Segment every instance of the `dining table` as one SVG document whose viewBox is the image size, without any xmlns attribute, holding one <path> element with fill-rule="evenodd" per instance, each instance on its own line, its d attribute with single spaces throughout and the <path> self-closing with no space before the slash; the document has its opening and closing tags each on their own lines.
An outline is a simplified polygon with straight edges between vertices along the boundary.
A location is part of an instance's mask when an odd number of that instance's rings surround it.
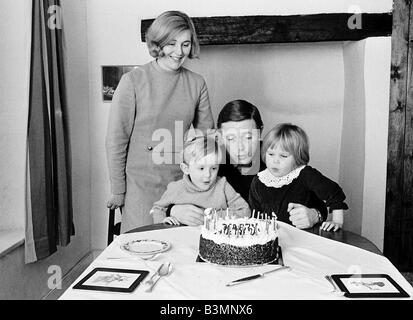
<svg viewBox="0 0 413 320">
<path fill-rule="evenodd" d="M 325 277 L 333 275 L 384 275 L 391 278 L 407 296 L 398 299 L 413 299 L 413 288 L 398 270 L 370 240 L 347 230 L 329 231 L 321 230 L 319 225 L 303 230 L 282 222 L 278 222 L 278 241 L 283 256 L 276 264 L 267 264 L 251 266 L 226 266 L 205 262 L 199 259 L 199 242 L 202 226 L 175 226 L 164 224 L 156 224 L 140 227 L 116 237 L 59 298 L 63 300 L 233 300 L 339 300 L 362 299 L 395 299 L 391 297 L 354 297 L 344 294 Z M 132 292 L 124 293 L 107 291 L 76 289 L 76 285 L 96 268 L 110 268 L 120 270 L 140 270 L 148 272 L 146 277 Z M 167 243 L 167 249 L 149 258 L 125 250 L 125 244 L 146 240 Z M 169 261 L 171 265 L 171 271 L 159 280 L 151 292 L 147 292 L 145 283 L 157 271 L 161 264 Z M 234 286 L 227 286 L 230 281 L 254 275 L 261 275 L 282 266 L 289 267 Z"/>
</svg>

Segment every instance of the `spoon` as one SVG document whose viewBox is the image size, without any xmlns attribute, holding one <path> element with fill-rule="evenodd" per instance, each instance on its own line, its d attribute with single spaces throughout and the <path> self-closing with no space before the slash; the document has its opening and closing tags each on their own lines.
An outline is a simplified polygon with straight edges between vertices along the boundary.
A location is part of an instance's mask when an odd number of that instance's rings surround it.
<svg viewBox="0 0 413 320">
<path fill-rule="evenodd" d="M 155 277 L 153 277 L 145 283 L 148 285 L 150 285 L 146 288 L 145 292 L 151 292 L 153 288 L 158 281 L 162 276 L 166 276 L 170 274 L 172 271 L 172 265 L 170 262 L 166 262 L 161 265 L 161 266 L 157 271 L 155 274 Z"/>
</svg>

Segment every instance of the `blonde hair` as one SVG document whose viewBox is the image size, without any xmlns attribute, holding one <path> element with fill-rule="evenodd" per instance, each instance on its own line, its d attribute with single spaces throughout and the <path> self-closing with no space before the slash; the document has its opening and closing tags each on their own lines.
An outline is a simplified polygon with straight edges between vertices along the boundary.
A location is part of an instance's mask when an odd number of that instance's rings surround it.
<svg viewBox="0 0 413 320">
<path fill-rule="evenodd" d="M 264 138 L 261 150 L 261 155 L 262 159 L 265 159 L 267 150 L 271 148 L 272 149 L 279 145 L 281 149 L 293 155 L 295 162 L 296 166 L 307 165 L 310 159 L 309 154 L 309 140 L 307 135 L 304 130 L 297 126 L 289 123 L 281 123 L 269 131 Z"/>
<path fill-rule="evenodd" d="M 210 154 L 216 154 L 219 163 L 221 162 L 223 153 L 221 149 L 222 147 L 218 141 L 218 139 L 205 135 L 201 136 L 197 136 L 188 141 L 184 144 L 183 153 L 183 162 L 188 165 L 192 162 L 197 161 L 202 158 Z"/>
<path fill-rule="evenodd" d="M 166 11 L 156 18 L 146 32 L 146 39 L 149 53 L 153 58 L 163 57 L 163 47 L 169 43 L 174 37 L 185 30 L 189 30 L 191 34 L 191 50 L 188 56 L 190 59 L 199 57 L 200 49 L 199 43 L 194 25 L 192 21 L 185 13 L 178 11 Z"/>
</svg>

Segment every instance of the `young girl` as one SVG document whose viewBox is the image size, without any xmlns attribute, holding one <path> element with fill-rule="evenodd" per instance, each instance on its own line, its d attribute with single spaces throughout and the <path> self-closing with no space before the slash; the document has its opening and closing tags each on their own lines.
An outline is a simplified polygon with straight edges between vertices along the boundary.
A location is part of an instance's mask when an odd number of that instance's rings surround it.
<svg viewBox="0 0 413 320">
<path fill-rule="evenodd" d="M 165 222 L 171 224 L 181 224 L 175 217 L 166 217 L 166 212 L 168 207 L 173 204 L 191 204 L 203 209 L 209 208 L 222 209 L 226 210 L 228 208 L 230 213 L 241 217 L 246 216 L 250 216 L 250 212 L 248 204 L 232 187 L 227 181 L 225 177 L 218 177 L 218 172 L 219 166 L 222 160 L 223 153 L 217 140 L 208 136 L 197 136 L 184 145 L 183 156 L 183 161 L 180 166 L 184 174 L 183 179 L 169 183 L 165 192 L 162 196 L 160 200 L 156 201 L 151 211 L 155 223 Z"/>
<path fill-rule="evenodd" d="M 337 231 L 343 224 L 343 210 L 348 209 L 343 191 L 338 184 L 324 176 L 317 170 L 307 165 L 309 161 L 309 145 L 308 138 L 305 132 L 297 126 L 283 123 L 276 126 L 265 136 L 261 150 L 261 155 L 268 168 L 259 173 L 253 180 L 250 188 L 249 199 L 251 210 L 269 214 L 273 212 L 277 215 L 278 220 L 291 224 L 290 211 L 298 204 L 313 208 L 314 195 L 324 201 L 332 214 L 332 220 L 323 222 L 320 229 Z M 322 221 L 320 215 L 318 221 Z"/>
</svg>

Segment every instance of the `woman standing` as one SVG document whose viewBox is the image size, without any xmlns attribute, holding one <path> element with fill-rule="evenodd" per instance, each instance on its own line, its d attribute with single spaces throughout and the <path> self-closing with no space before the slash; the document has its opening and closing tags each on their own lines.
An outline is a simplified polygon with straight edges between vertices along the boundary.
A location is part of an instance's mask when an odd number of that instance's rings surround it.
<svg viewBox="0 0 413 320">
<path fill-rule="evenodd" d="M 149 52 L 154 60 L 122 76 L 113 98 L 109 118 L 106 145 L 112 196 L 106 205 L 112 209 L 124 205 L 122 216 L 121 233 L 125 232 L 136 227 L 154 223 L 149 213 L 153 203 L 159 199 L 165 190 L 168 183 L 181 178 L 179 161 L 175 161 L 175 154 L 180 152 L 179 145 L 175 146 L 175 141 L 183 141 L 182 133 L 187 131 L 192 123 L 197 129 L 205 130 L 214 127 L 206 83 L 203 77 L 187 69 L 182 66 L 185 60 L 199 57 L 199 45 L 193 23 L 186 14 L 176 11 L 168 11 L 157 17 L 148 30 L 146 36 Z M 160 145 L 158 132 L 170 134 L 171 139 L 165 138 Z"/>
</svg>

